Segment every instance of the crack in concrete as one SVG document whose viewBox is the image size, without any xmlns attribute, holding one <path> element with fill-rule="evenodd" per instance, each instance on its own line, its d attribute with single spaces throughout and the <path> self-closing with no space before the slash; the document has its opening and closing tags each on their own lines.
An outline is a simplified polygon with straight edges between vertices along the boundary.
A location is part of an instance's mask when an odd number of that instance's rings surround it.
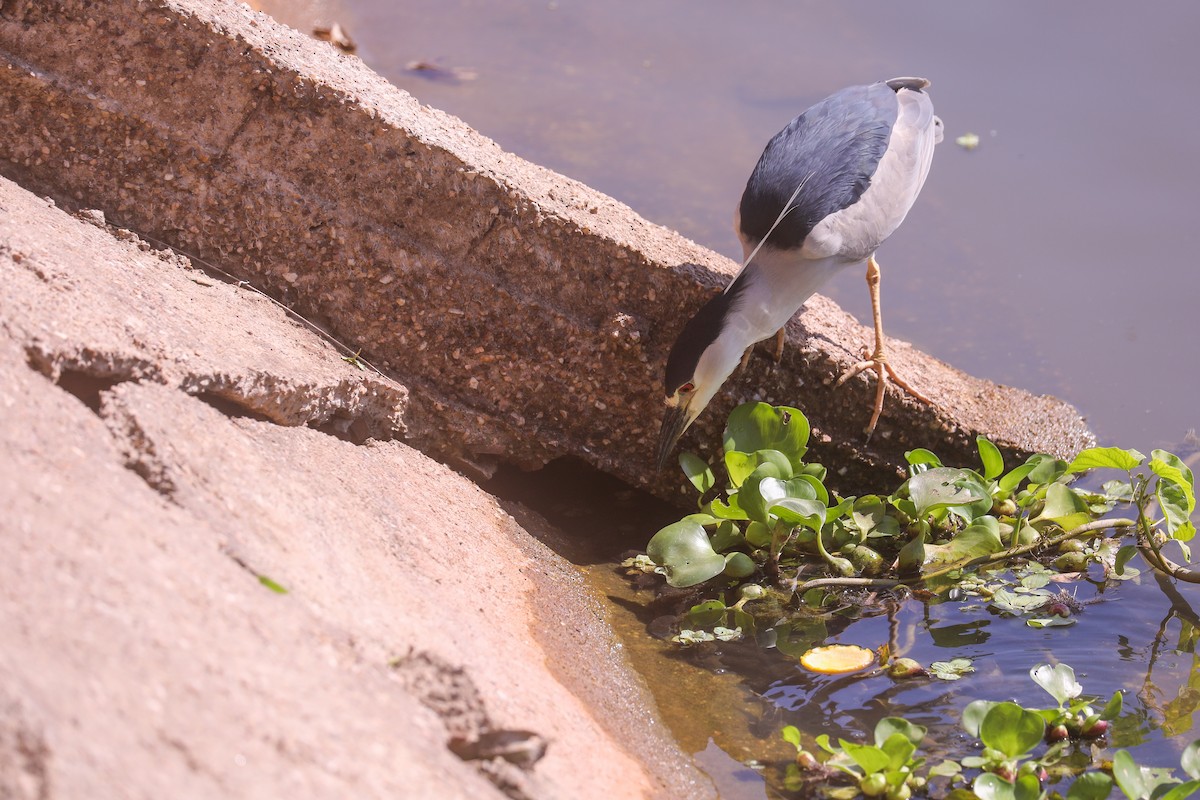
<svg viewBox="0 0 1200 800">
<path fill-rule="evenodd" d="M 16 800 L 49 800 L 53 793 L 50 777 L 50 764 L 52 752 L 42 731 L 31 723 L 26 712 L 19 700 L 0 698 L 6 701 L 0 703 L 0 797 Z"/>
<path fill-rule="evenodd" d="M 529 800 L 532 794 L 524 770 L 499 755 L 489 757 L 469 754 L 470 744 L 505 732 L 496 730 L 488 714 L 483 697 L 474 681 L 463 667 L 454 665 L 433 653 L 411 649 L 408 653 L 389 662 L 393 673 L 406 691 L 439 717 L 450 737 L 447 748 L 458 757 L 475 765 L 481 774 L 512 800 Z"/>
<path fill-rule="evenodd" d="M 346 379 L 331 385 L 301 384 L 267 373 L 244 375 L 226 373 L 202 374 L 188 373 L 175 387 L 232 419 L 249 418 L 286 427 L 303 426 L 360 446 L 369 440 L 388 440 L 406 431 L 399 417 L 397 397 L 381 405 L 391 413 L 379 413 L 370 407 L 383 386 L 365 386 L 359 381 Z M 173 384 L 157 365 L 144 358 L 85 347 L 72 351 L 55 349 L 39 340 L 25 345 L 26 365 L 78 400 L 104 423 L 124 457 L 124 465 L 169 502 L 178 505 L 176 475 L 178 468 L 140 424 L 135 411 L 127 408 L 114 390 L 125 382 Z"/>
</svg>

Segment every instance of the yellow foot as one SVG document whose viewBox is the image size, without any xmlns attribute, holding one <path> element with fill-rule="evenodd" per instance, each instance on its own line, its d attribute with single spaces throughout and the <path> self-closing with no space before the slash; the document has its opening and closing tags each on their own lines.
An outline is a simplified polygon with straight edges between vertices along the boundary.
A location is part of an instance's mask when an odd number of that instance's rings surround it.
<svg viewBox="0 0 1200 800">
<path fill-rule="evenodd" d="M 877 383 L 872 415 L 870 421 L 864 430 L 868 442 L 872 436 L 882 411 L 886 386 L 889 380 L 915 399 L 927 405 L 934 405 L 932 400 L 916 389 L 898 375 L 882 353 L 878 353 L 853 365 L 841 376 L 835 385 L 839 387 L 860 373 L 868 369 L 873 370 L 877 376 Z"/>
</svg>

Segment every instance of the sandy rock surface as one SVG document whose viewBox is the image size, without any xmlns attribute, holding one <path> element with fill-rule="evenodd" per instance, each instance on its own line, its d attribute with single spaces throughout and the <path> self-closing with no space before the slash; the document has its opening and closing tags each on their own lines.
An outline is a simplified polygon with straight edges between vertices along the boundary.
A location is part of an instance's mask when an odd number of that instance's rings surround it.
<svg viewBox="0 0 1200 800">
<path fill-rule="evenodd" d="M 60 203 L 102 209 L 109 220 L 236 274 L 326 326 L 342 341 L 404 382 L 411 392 L 406 441 L 482 475 L 503 461 L 536 468 L 567 454 L 664 496 L 679 496 L 681 475 L 656 475 L 652 465 L 661 414 L 663 363 L 674 338 L 695 309 L 730 279 L 736 264 L 644 219 L 608 196 L 503 151 L 485 136 L 390 85 L 358 60 L 230 0 L 112 0 L 103 4 L 55 0 L 7 0 L 0 8 L 0 94 L 8 100 L 0 121 L 0 173 Z M 875 387 L 864 377 L 838 389 L 832 385 L 872 335 L 832 302 L 816 296 L 789 328 L 790 346 L 778 368 L 759 357 L 737 375 L 683 443 L 687 448 L 712 448 L 733 405 L 752 398 L 802 407 L 818 430 L 811 452 L 844 491 L 872 490 L 894 479 L 905 450 L 929 446 L 950 463 L 974 463 L 976 434 L 986 433 L 1013 459 L 1037 450 L 1067 455 L 1093 441 L 1078 412 L 1060 401 L 974 379 L 898 341 L 889 352 L 898 369 L 939 404 L 934 410 L 891 390 L 877 434 L 868 445 L 862 435 Z"/>
<path fill-rule="evenodd" d="M 534 539 L 477 486 L 389 436 L 404 431 L 404 387 L 353 369 L 336 351 L 261 296 L 212 279 L 175 256 L 75 218 L 0 178 L 0 537 L 6 556 L 0 560 L 0 797 L 497 797 L 564 798 L 708 796 L 712 791 L 660 729 L 645 691 L 628 669 L 597 604 L 573 568 Z M 501 759 L 463 761 L 446 746 L 455 735 L 469 742 L 498 731 L 531 731 L 550 743 L 544 757 L 528 772 Z"/>
</svg>

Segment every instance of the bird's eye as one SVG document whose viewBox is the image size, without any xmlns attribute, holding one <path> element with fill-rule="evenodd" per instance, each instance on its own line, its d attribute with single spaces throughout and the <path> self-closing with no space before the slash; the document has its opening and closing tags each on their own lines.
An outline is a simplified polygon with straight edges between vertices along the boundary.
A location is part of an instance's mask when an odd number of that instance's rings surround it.
<svg viewBox="0 0 1200 800">
<path fill-rule="evenodd" d="M 687 394 L 693 392 L 695 388 L 694 384 L 690 382 L 684 384 L 679 388 L 678 393 L 683 394 Z"/>
</svg>

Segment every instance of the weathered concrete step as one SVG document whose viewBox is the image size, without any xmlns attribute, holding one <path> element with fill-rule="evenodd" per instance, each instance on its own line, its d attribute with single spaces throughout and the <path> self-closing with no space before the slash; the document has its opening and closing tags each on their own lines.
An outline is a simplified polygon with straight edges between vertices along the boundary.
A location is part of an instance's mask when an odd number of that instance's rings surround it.
<svg viewBox="0 0 1200 800">
<path fill-rule="evenodd" d="M 674 336 L 696 307 L 735 272 L 734 263 L 642 218 L 608 196 L 509 154 L 453 117 L 421 105 L 361 63 L 241 5 L 220 0 L 5 0 L 0 8 L 0 173 L 61 203 L 101 209 L 112 223 L 151 236 L 252 282 L 315 320 L 408 386 L 412 397 L 406 420 L 409 442 L 452 462 L 484 469 L 495 459 L 536 466 L 569 454 L 663 495 L 679 490 L 677 475 L 655 476 L 652 457 L 660 418 L 662 364 Z M 758 360 L 734 379 L 685 440 L 685 447 L 716 441 L 728 408 L 752 396 L 802 407 L 820 432 L 811 451 L 849 488 L 884 479 L 914 445 L 932 447 L 948 459 L 971 460 L 979 431 L 1014 455 L 1041 450 L 1065 455 L 1093 441 L 1077 411 L 1059 401 L 972 378 L 897 341 L 891 350 L 899 368 L 940 404 L 934 411 L 892 392 L 872 444 L 861 441 L 873 388 L 865 380 L 834 390 L 831 380 L 853 361 L 870 334 L 829 300 L 817 296 L 789 329 L 790 348 L 777 370 Z"/>
</svg>

